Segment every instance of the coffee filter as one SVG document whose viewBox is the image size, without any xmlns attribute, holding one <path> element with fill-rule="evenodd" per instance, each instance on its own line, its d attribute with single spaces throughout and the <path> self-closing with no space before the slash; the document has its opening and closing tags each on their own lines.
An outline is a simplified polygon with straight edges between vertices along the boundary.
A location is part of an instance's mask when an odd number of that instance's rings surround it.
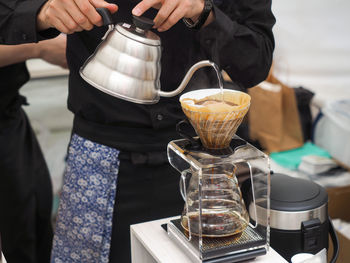
<svg viewBox="0 0 350 263">
<path fill-rule="evenodd" d="M 220 149 L 228 147 L 233 137 L 247 112 L 248 112 L 250 104 L 250 97 L 247 93 L 231 90 L 225 90 L 222 94 L 220 89 L 205 89 L 188 92 L 184 94 L 180 97 L 180 102 L 183 110 L 200 139 L 204 147 L 211 149 Z M 212 100 L 222 102 L 222 98 L 227 104 L 219 103 L 215 104 L 201 105 L 195 104 L 208 100 Z"/>
</svg>

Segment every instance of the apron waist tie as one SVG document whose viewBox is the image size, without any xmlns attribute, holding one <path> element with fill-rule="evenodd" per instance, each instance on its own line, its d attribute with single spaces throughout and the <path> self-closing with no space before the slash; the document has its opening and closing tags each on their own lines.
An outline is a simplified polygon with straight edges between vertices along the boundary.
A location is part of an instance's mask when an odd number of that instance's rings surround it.
<svg viewBox="0 0 350 263">
<path fill-rule="evenodd" d="M 152 165 L 159 165 L 163 164 L 168 163 L 168 160 L 166 151 L 154 152 L 144 152 L 146 153 L 138 152 L 125 152 L 121 151 L 119 155 L 119 159 L 122 160 L 126 160 L 130 161 L 135 165 L 141 165 L 145 164 Z"/>
</svg>

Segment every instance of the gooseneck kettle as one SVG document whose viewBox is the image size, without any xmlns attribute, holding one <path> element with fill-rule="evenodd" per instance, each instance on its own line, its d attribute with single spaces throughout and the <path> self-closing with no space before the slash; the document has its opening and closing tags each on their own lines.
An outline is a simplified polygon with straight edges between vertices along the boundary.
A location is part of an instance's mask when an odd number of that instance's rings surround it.
<svg viewBox="0 0 350 263">
<path fill-rule="evenodd" d="M 208 66 L 216 68 L 216 64 L 208 60 L 201 61 L 193 65 L 186 74 L 178 88 L 169 92 L 162 91 L 160 85 L 160 80 L 161 66 L 160 62 L 161 56 L 161 41 L 158 35 L 151 31 L 153 24 L 153 20 L 143 17 L 133 17 L 133 25 L 126 23 L 122 23 L 114 24 L 109 10 L 105 8 L 97 8 L 97 10 L 102 17 L 104 25 L 108 25 L 109 27 L 105 35 L 93 54 L 88 58 L 80 70 L 81 77 L 92 86 L 108 94 L 131 102 L 143 104 L 153 104 L 159 102 L 160 96 L 167 97 L 175 96 L 182 92 L 196 70 L 203 67 Z"/>
</svg>

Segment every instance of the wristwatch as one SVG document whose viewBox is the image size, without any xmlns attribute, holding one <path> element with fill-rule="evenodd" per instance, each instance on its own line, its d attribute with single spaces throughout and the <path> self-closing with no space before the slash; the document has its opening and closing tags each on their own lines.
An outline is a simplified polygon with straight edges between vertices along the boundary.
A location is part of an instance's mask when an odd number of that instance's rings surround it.
<svg viewBox="0 0 350 263">
<path fill-rule="evenodd" d="M 204 0 L 204 7 L 202 12 L 198 18 L 197 21 L 193 22 L 190 18 L 183 18 L 183 21 L 187 27 L 194 29 L 200 29 L 206 21 L 213 7 L 213 0 Z"/>
</svg>

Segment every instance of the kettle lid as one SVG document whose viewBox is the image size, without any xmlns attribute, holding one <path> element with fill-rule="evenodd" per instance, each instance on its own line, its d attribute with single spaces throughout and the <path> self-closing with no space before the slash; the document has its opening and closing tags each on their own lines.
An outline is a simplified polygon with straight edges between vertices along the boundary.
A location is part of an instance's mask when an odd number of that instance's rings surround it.
<svg viewBox="0 0 350 263">
<path fill-rule="evenodd" d="M 131 25 L 127 23 L 118 23 L 115 28 L 118 32 L 127 37 L 143 44 L 145 44 L 155 46 L 160 46 L 161 44 L 160 37 L 156 34 L 150 30 L 153 26 L 154 24 L 152 20 L 148 18 L 144 17 L 141 17 L 133 16 L 133 25 Z"/>
</svg>

